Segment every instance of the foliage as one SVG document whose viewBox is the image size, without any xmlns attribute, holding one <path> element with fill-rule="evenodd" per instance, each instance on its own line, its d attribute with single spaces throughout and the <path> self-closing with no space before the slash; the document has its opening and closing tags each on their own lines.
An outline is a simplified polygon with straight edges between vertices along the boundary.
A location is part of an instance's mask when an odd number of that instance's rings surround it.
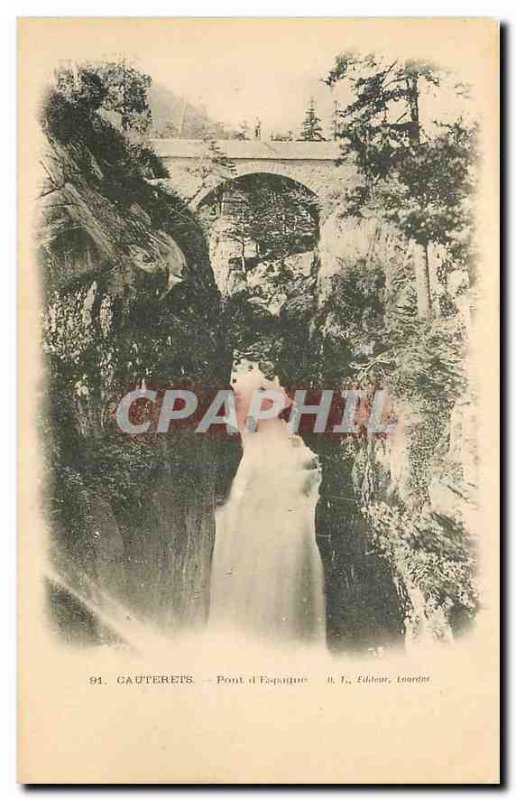
<svg viewBox="0 0 516 800">
<path fill-rule="evenodd" d="M 249 140 L 251 137 L 249 123 L 245 119 L 239 126 L 239 128 L 235 136 L 236 139 L 243 140 Z"/>
<path fill-rule="evenodd" d="M 465 372 L 466 348 L 464 323 L 458 314 L 421 320 L 416 313 L 414 271 L 403 237 L 398 234 L 399 247 L 387 246 L 374 237 L 367 257 L 343 264 L 343 269 L 329 280 L 324 303 L 319 305 L 311 347 L 318 357 L 318 379 L 326 384 L 386 389 L 394 407 L 394 413 L 405 425 L 404 452 L 396 456 L 406 461 L 406 482 L 401 486 L 390 472 L 385 457 L 391 443 L 368 440 L 366 436 L 342 447 L 330 442 L 327 446 L 334 454 L 320 453 L 326 478 L 322 488 L 334 484 L 331 492 L 336 495 L 348 485 L 344 476 L 351 474 L 356 498 L 361 497 L 361 513 L 366 527 L 370 550 L 379 554 L 390 566 L 392 578 L 403 592 L 407 592 L 412 624 L 419 613 L 427 614 L 441 636 L 447 625 L 459 626 L 472 617 L 476 609 L 474 578 L 475 563 L 471 543 L 461 523 L 431 511 L 430 483 L 437 476 L 442 476 L 446 469 L 450 432 L 450 416 L 455 404 L 469 395 Z M 454 489 L 460 493 L 463 477 L 457 473 Z M 423 599 L 424 611 L 416 609 L 418 591 Z"/>
<path fill-rule="evenodd" d="M 312 98 L 306 111 L 301 130 L 300 139 L 304 141 L 320 141 L 324 140 L 322 129 L 321 120 L 317 115 L 315 109 L 315 103 Z"/>
<path fill-rule="evenodd" d="M 56 89 L 63 97 L 79 105 L 90 114 L 96 113 L 106 115 L 111 122 L 116 124 L 125 132 L 132 131 L 143 133 L 150 127 L 151 115 L 147 97 L 147 91 L 151 82 L 150 77 L 123 61 L 98 64 L 86 64 L 62 70 L 56 75 Z"/>
<path fill-rule="evenodd" d="M 229 220 L 229 227 L 226 234 L 232 240 L 239 243 L 243 254 L 247 245 L 256 244 L 258 261 L 269 260 L 280 260 L 294 253 L 305 252 L 314 248 L 317 240 L 318 210 L 317 200 L 313 194 L 299 184 L 279 176 L 263 175 L 258 174 L 234 179 L 227 182 L 221 190 L 206 198 L 204 206 L 224 204 Z"/>
<path fill-rule="evenodd" d="M 367 517 L 373 531 L 376 544 L 389 560 L 398 576 L 409 587 L 416 587 L 422 593 L 427 611 L 426 615 L 430 618 L 435 609 L 443 608 L 445 620 L 451 611 L 456 617 L 461 615 L 461 624 L 473 617 L 478 607 L 477 593 L 473 581 L 475 570 L 474 549 L 465 529 L 447 518 L 434 514 L 423 514 L 415 523 L 413 514 L 395 504 L 381 501 L 370 504 L 367 511 Z"/>
<path fill-rule="evenodd" d="M 336 136 L 342 143 L 342 158 L 353 155 L 362 181 L 348 193 L 348 213 L 362 215 L 367 211 L 394 223 L 407 237 L 425 246 L 430 242 L 452 244 L 471 223 L 467 200 L 472 190 L 472 167 L 475 157 L 475 126 L 468 125 L 460 117 L 450 124 L 434 124 L 432 130 L 425 130 L 421 121 L 421 104 L 426 86 L 440 87 L 445 76 L 431 64 L 412 61 L 386 63 L 372 55 L 361 57 L 348 53 L 338 57 L 325 82 L 332 86 L 344 80 L 352 91 L 353 100 L 336 112 L 340 122 Z"/>
<path fill-rule="evenodd" d="M 215 140 L 205 141 L 205 148 L 196 165 L 190 170 L 197 178 L 200 182 L 200 186 L 191 199 L 191 201 L 218 185 L 222 181 L 230 180 L 234 175 L 236 171 L 236 167 L 232 160 L 227 157 Z"/>
<path fill-rule="evenodd" d="M 294 133 L 292 130 L 288 130 L 285 132 L 276 132 L 271 134 L 271 141 L 281 141 L 283 142 L 288 141 L 294 141 Z"/>
</svg>

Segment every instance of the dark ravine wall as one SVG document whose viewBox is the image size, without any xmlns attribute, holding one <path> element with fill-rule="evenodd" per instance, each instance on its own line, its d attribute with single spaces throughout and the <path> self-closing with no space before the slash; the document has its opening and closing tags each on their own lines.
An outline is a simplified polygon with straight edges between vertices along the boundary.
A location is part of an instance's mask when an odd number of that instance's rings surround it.
<svg viewBox="0 0 516 800">
<path fill-rule="evenodd" d="M 318 269 L 292 287 L 277 317 L 282 346 L 273 353 L 271 368 L 285 387 L 359 387 L 371 391 L 379 387 L 388 389 L 398 426 L 394 436 L 371 438 L 363 426 L 355 436 L 339 439 L 331 436 L 303 435 L 305 442 L 318 457 L 322 478 L 316 513 L 316 534 L 326 577 L 328 647 L 335 651 L 364 650 L 395 646 L 420 638 L 448 641 L 471 624 L 477 609 L 475 582 L 475 548 L 467 525 L 474 491 L 474 433 L 469 422 L 473 400 L 466 379 L 467 319 L 456 268 L 451 270 L 453 280 L 442 280 L 438 304 L 431 320 L 421 320 L 417 314 L 415 269 L 408 242 L 391 227 L 349 219 L 320 242 L 314 261 Z"/>
<path fill-rule="evenodd" d="M 327 635 L 329 648 L 335 651 L 360 651 L 402 643 L 405 630 L 404 622 L 405 612 L 403 597 L 395 583 L 392 568 L 385 560 L 382 553 L 373 544 L 367 524 L 361 509 L 360 498 L 353 481 L 354 455 L 347 450 L 345 442 L 320 442 L 312 436 L 309 445 L 319 458 L 322 474 L 319 499 L 316 509 L 316 536 L 325 571 L 327 603 Z"/>
<path fill-rule="evenodd" d="M 392 568 L 385 559 L 384 555 L 374 544 L 362 509 L 363 503 L 360 488 L 357 484 L 356 468 L 368 438 L 363 431 L 359 439 L 301 433 L 304 442 L 317 455 L 321 470 L 321 481 L 315 515 L 316 540 L 321 554 L 325 578 L 327 638 L 328 646 L 333 652 L 370 650 L 402 643 L 405 632 L 405 599 L 402 587 L 396 583 Z M 284 336 L 284 346 L 275 365 L 281 381 L 285 386 L 304 387 L 336 387 L 348 385 L 357 351 L 353 342 L 346 343 L 344 329 L 337 330 L 339 343 L 336 351 L 331 354 L 325 353 L 332 339 L 321 318 L 320 281 L 306 280 L 304 300 L 299 297 L 284 306 L 280 316 L 290 334 Z M 325 300 L 324 315 L 329 312 L 334 300 Z"/>
<path fill-rule="evenodd" d="M 339 442 L 312 437 L 309 446 L 318 454 L 322 468 L 322 482 L 316 516 L 317 534 L 328 578 L 328 622 L 330 647 L 367 649 L 424 638 L 447 641 L 470 625 L 477 610 L 475 582 L 475 548 L 468 525 L 474 488 L 474 432 L 468 422 L 473 404 L 467 378 L 468 315 L 465 308 L 460 269 L 445 252 L 452 281 L 443 273 L 435 292 L 435 306 L 430 320 L 421 320 L 417 312 L 415 267 L 409 244 L 396 229 L 376 222 L 341 218 L 336 226 L 326 219 L 320 246 L 321 265 L 316 290 L 315 317 L 311 320 L 308 346 L 312 353 L 317 385 L 386 388 L 393 405 L 393 417 L 399 421 L 394 435 L 369 438 L 365 429 Z"/>
<path fill-rule="evenodd" d="M 210 564 L 215 532 L 215 507 L 225 498 L 240 457 L 239 442 L 196 437 L 187 432 L 170 437 L 130 436 L 118 432 L 114 419 L 115 404 L 130 389 L 142 384 L 166 386 L 179 382 L 208 386 L 229 386 L 232 355 L 224 341 L 220 297 L 213 279 L 202 229 L 179 197 L 147 183 L 160 167 L 151 154 L 136 152 L 123 136 L 90 111 L 54 92 L 46 101 L 42 122 L 49 141 L 41 217 L 39 259 L 46 302 L 44 333 L 48 381 L 41 424 L 48 465 L 46 499 L 53 555 L 49 596 L 52 615 L 67 639 L 110 640 L 118 633 L 94 611 L 105 609 L 107 619 L 115 622 L 121 608 L 168 631 L 205 622 L 208 608 Z"/>
</svg>

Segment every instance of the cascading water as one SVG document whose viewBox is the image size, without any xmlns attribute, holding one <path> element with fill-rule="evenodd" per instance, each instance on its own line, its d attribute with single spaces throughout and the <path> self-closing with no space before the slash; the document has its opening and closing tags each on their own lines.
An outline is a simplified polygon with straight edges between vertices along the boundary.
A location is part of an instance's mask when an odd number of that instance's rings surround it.
<svg viewBox="0 0 516 800">
<path fill-rule="evenodd" d="M 253 434 L 243 429 L 252 392 L 267 385 L 261 370 L 253 367 L 237 373 L 233 381 L 243 448 L 243 456 L 227 503 L 218 513 L 216 538 L 211 578 L 210 626 L 219 628 L 236 627 L 252 636 L 283 641 L 325 641 L 325 614 L 322 564 L 315 540 L 314 513 L 317 500 L 320 475 L 316 458 L 299 437 L 289 433 L 286 423 L 280 419 L 262 420 Z"/>
</svg>

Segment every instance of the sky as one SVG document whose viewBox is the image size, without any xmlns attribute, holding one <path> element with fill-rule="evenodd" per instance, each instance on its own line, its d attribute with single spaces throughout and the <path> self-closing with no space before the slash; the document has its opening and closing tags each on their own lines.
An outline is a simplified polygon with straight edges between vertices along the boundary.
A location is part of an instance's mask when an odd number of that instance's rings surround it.
<svg viewBox="0 0 516 800">
<path fill-rule="evenodd" d="M 150 75 L 153 80 L 194 103 L 203 105 L 212 118 L 234 127 L 246 120 L 252 126 L 258 117 L 262 124 L 262 134 L 299 130 L 310 99 L 314 98 L 318 115 L 329 124 L 334 100 L 342 100 L 343 85 L 332 91 L 321 80 L 331 68 L 337 54 L 346 51 L 383 53 L 387 59 L 414 58 L 431 61 L 452 69 L 459 79 L 471 77 L 483 91 L 482 61 L 478 53 L 478 37 L 468 37 L 468 26 L 476 24 L 474 20 L 432 20 L 421 18 L 400 21 L 395 18 L 381 20 L 330 18 L 253 19 L 249 18 L 107 18 L 74 19 L 60 18 L 46 35 L 45 63 L 61 59 L 111 60 L 121 56 Z M 425 105 L 429 116 L 455 115 L 459 109 L 455 98 L 442 96 Z"/>
<path fill-rule="evenodd" d="M 313 97 L 318 115 L 330 122 L 334 93 L 321 81 L 333 64 L 333 55 L 321 49 L 313 51 L 298 46 L 286 60 L 281 41 L 266 43 L 261 42 L 247 43 L 244 52 L 237 46 L 221 50 L 216 58 L 205 63 L 202 45 L 191 49 L 187 57 L 177 58 L 172 55 L 142 54 L 135 60 L 153 79 L 193 102 L 204 106 L 211 117 L 236 128 L 245 119 L 251 126 L 257 118 L 262 122 L 262 133 L 299 131 L 307 106 Z"/>
<path fill-rule="evenodd" d="M 245 119 L 251 126 L 257 118 L 261 120 L 263 137 L 275 132 L 299 132 L 308 103 L 314 98 L 317 112 L 325 124 L 325 134 L 329 135 L 334 100 L 344 103 L 349 96 L 344 85 L 340 84 L 332 90 L 323 81 L 339 53 L 351 50 L 367 53 L 376 46 L 374 36 L 364 40 L 363 33 L 352 24 L 332 24 L 332 20 L 290 21 L 275 26 L 251 20 L 228 20 L 213 26 L 213 21 L 203 20 L 185 27 L 184 35 L 172 32 L 154 47 L 145 46 L 136 50 L 133 55 L 135 62 L 158 82 L 194 102 L 204 106 L 211 117 L 236 128 Z M 463 105 L 440 91 L 435 97 L 427 96 L 424 111 L 430 116 L 455 117 Z M 437 53 L 431 45 L 425 49 L 415 35 L 414 51 L 410 52 L 410 40 L 403 46 L 405 56 L 433 60 Z M 400 52 L 393 52 L 388 30 L 382 30 L 379 41 L 387 58 L 400 56 Z M 459 43 L 467 57 L 467 42 Z"/>
</svg>

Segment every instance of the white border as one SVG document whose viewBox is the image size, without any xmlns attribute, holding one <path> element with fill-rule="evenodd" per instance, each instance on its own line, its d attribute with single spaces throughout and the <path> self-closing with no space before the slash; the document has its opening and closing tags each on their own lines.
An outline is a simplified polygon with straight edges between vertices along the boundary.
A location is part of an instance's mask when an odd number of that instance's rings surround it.
<svg viewBox="0 0 516 800">
<path fill-rule="evenodd" d="M 496 18 L 507 24 L 507 41 L 515 18 L 514 2 L 489 2 L 485 0 L 438 0 L 417 3 L 413 0 L 346 0 L 320 0 L 316 4 L 297 0 L 262 0 L 258 2 L 214 2 L 191 0 L 109 0 L 83 0 L 47 2 L 35 0 L 21 0 L 0 11 L 1 141 L 2 180 L 0 195 L 2 206 L 0 217 L 2 223 L 1 248 L 3 268 L 0 279 L 0 365 L 2 430 L 0 444 L 1 575 L 0 586 L 0 640 L 2 644 L 0 659 L 0 785 L 2 798 L 18 797 L 24 789 L 15 785 L 15 691 L 15 453 L 15 332 L 16 328 L 15 295 L 16 234 L 15 229 L 16 186 L 15 131 L 16 108 L 15 77 L 15 30 L 16 16 L 346 16 L 484 16 Z M 510 249 L 506 253 L 507 264 L 506 295 L 508 328 L 507 351 L 513 355 L 516 351 L 516 325 L 509 322 L 516 313 L 516 280 L 508 281 Z M 516 372 L 514 360 L 511 356 L 507 413 L 515 396 Z M 508 548 L 513 533 L 509 515 L 506 521 L 506 547 L 511 550 L 510 575 L 514 575 L 514 547 Z M 516 497 L 516 478 L 513 471 L 507 486 L 509 497 Z M 516 443 L 516 428 L 512 425 L 508 453 L 513 456 Z M 514 745 L 507 754 L 506 770 L 516 762 Z M 506 612 L 511 620 L 515 619 L 514 592 Z M 71 796 L 73 789 L 59 791 L 47 790 L 46 795 Z M 131 790 L 131 796 L 150 796 L 152 789 Z M 508 85 L 514 87 L 514 74 L 506 61 Z M 507 117 L 508 128 L 514 131 L 514 107 Z M 370 792 L 347 790 L 346 794 L 359 798 Z M 508 231 L 512 230 L 516 221 L 512 216 L 506 220 Z M 514 166 L 508 176 L 511 189 L 514 184 Z M 514 720 L 514 691 L 509 719 Z M 108 790 L 98 790 L 97 797 L 107 796 Z M 304 796 L 317 794 L 315 790 L 302 792 Z M 439 791 L 440 796 L 451 794 L 453 790 Z M 186 795 L 186 791 L 175 789 L 175 795 Z M 508 648 L 508 666 L 514 663 Z M 417 790 L 403 792 L 405 797 L 415 794 Z M 509 594 L 511 581 L 508 574 L 507 589 Z M 246 790 L 230 792 L 233 797 Z M 514 98 L 511 90 L 508 101 Z"/>
</svg>

